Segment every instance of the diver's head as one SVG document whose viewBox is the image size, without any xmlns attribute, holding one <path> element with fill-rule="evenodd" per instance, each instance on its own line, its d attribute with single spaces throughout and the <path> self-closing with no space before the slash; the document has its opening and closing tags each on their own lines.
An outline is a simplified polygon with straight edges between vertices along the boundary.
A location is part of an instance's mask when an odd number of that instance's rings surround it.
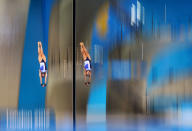
<svg viewBox="0 0 192 131">
<path fill-rule="evenodd" d="M 41 73 L 41 77 L 44 78 L 45 77 L 45 73 Z"/>
<path fill-rule="evenodd" d="M 92 71 L 86 71 L 86 76 L 90 76 L 91 72 Z"/>
</svg>

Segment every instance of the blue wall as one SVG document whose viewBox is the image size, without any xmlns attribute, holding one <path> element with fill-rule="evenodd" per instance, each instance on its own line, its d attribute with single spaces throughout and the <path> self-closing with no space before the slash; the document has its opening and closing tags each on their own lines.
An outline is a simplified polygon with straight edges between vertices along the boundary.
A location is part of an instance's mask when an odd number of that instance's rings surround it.
<svg viewBox="0 0 192 131">
<path fill-rule="evenodd" d="M 48 40 L 49 22 L 49 18 L 51 10 L 51 8 L 53 4 L 53 0 L 31 0 L 30 3 L 29 7 L 27 24 L 26 29 L 25 39 L 23 52 L 22 67 L 20 85 L 19 97 L 18 108 L 21 109 L 31 109 L 44 108 L 45 104 L 46 88 L 42 88 L 40 84 L 39 73 L 38 51 L 38 49 L 37 42 L 42 40 L 44 52 L 47 59 L 48 61 Z"/>
</svg>

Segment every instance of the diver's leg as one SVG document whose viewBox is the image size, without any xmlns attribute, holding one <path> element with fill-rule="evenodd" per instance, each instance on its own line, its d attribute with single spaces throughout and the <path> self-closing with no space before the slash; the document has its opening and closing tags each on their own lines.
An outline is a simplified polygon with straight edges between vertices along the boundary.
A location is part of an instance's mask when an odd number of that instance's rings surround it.
<svg viewBox="0 0 192 131">
<path fill-rule="evenodd" d="M 46 63 L 46 58 L 43 52 L 42 43 L 40 42 L 38 42 L 38 56 L 39 64 L 42 60 L 43 59 Z"/>
<path fill-rule="evenodd" d="M 41 42 L 38 42 L 38 54 L 41 54 L 42 52 L 42 46 Z"/>
<path fill-rule="evenodd" d="M 86 70 L 84 68 L 84 81 L 86 85 Z"/>
<path fill-rule="evenodd" d="M 46 64 L 46 58 L 44 54 L 43 53 L 42 58 Z"/>
<path fill-rule="evenodd" d="M 86 56 L 86 59 L 87 57 L 90 61 L 91 59 L 91 58 L 88 52 L 86 50 L 86 54 L 85 52 Z"/>
<path fill-rule="evenodd" d="M 92 75 L 90 70 L 89 72 L 89 83 L 90 85 Z"/>
<path fill-rule="evenodd" d="M 42 58 L 42 46 L 41 42 L 38 42 L 38 58 L 39 64 L 41 62 Z"/>
<path fill-rule="evenodd" d="M 86 58 L 88 57 L 90 61 L 91 59 L 91 58 L 89 54 L 89 53 L 85 47 L 84 45 L 83 47 L 83 51 Z"/>
<path fill-rule="evenodd" d="M 38 59 L 39 63 L 41 63 L 42 59 L 42 58 L 39 54 Z"/>
<path fill-rule="evenodd" d="M 38 56 L 38 57 L 39 62 L 40 64 L 43 59 L 46 64 L 46 58 L 44 54 L 42 54 Z"/>
<path fill-rule="evenodd" d="M 89 76 L 88 84 L 92 83 L 91 82 L 91 72 L 90 70 L 88 74 Z"/>
</svg>

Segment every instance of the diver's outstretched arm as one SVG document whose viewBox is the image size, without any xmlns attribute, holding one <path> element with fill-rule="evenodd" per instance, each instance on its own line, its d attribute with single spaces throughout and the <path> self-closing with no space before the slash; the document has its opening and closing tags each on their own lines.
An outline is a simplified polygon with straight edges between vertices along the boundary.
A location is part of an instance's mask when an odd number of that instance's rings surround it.
<svg viewBox="0 0 192 131">
<path fill-rule="evenodd" d="M 84 80 L 86 83 L 86 70 L 84 68 Z"/>
<path fill-rule="evenodd" d="M 82 55 L 85 54 L 84 47 L 84 45 L 83 45 L 79 48 L 81 48 L 81 53 Z"/>
<path fill-rule="evenodd" d="M 91 59 L 91 58 L 85 46 L 83 47 L 86 57 L 88 57 L 90 61 Z"/>
<path fill-rule="evenodd" d="M 91 58 L 88 52 L 87 51 L 87 56 L 89 59 L 90 61 L 91 59 Z"/>
<path fill-rule="evenodd" d="M 91 71 L 89 74 L 89 82 L 91 82 Z"/>
<path fill-rule="evenodd" d="M 42 86 L 42 79 L 40 69 L 39 72 L 40 83 Z"/>
<path fill-rule="evenodd" d="M 45 76 L 45 84 L 47 84 L 47 75 L 48 75 L 46 71 Z"/>
</svg>

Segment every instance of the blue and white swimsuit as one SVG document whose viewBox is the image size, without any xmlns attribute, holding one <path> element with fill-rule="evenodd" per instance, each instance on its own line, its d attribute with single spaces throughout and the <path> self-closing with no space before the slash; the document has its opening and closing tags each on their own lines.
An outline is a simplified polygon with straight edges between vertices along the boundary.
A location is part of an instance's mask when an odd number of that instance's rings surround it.
<svg viewBox="0 0 192 131">
<path fill-rule="evenodd" d="M 91 71 L 91 61 L 87 58 L 84 62 L 84 67 L 86 71 Z"/>
<path fill-rule="evenodd" d="M 46 65 L 43 59 L 40 63 L 40 70 L 42 73 L 46 73 L 47 72 Z"/>
</svg>

